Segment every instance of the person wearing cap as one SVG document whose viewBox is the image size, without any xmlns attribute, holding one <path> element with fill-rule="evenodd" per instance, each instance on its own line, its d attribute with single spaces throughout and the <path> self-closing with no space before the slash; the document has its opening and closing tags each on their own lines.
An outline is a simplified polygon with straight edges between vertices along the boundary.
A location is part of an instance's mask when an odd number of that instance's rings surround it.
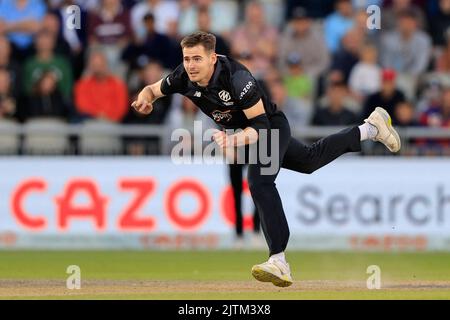
<svg viewBox="0 0 450 320">
<path fill-rule="evenodd" d="M 403 92 L 397 88 L 396 83 L 396 74 L 395 70 L 391 69 L 383 69 L 381 73 L 381 87 L 380 91 L 374 93 L 368 96 L 364 104 L 363 111 L 361 117 L 363 119 L 367 117 L 371 112 L 374 106 L 382 105 L 388 113 L 392 115 L 393 121 L 396 121 L 395 117 L 394 106 L 401 102 L 406 100 L 405 96 Z"/>
<path fill-rule="evenodd" d="M 283 74 L 288 71 L 288 56 L 293 53 L 298 53 L 302 58 L 304 71 L 313 78 L 317 77 L 327 69 L 330 63 L 330 56 L 324 40 L 323 39 L 323 34 L 312 30 L 312 19 L 306 10 L 302 7 L 298 7 L 293 10 L 291 19 L 287 27 L 283 32 L 280 43 L 279 52 L 278 65 Z"/>
<path fill-rule="evenodd" d="M 298 53 L 293 52 L 287 57 L 288 71 L 283 77 L 283 81 L 285 88 L 286 86 L 288 96 L 295 98 L 309 99 L 312 94 L 313 84 L 311 79 L 304 71 L 304 64 L 301 57 Z"/>
</svg>

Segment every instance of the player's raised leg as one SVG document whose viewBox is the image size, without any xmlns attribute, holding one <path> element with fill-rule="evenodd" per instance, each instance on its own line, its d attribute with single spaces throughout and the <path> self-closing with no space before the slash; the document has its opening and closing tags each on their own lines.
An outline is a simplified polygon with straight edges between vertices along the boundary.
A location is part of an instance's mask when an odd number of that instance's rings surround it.
<svg viewBox="0 0 450 320">
<path fill-rule="evenodd" d="M 331 162 L 340 156 L 348 152 L 356 152 L 361 151 L 361 141 L 369 139 L 383 143 L 391 152 L 398 152 L 401 147 L 401 142 L 398 134 L 391 123 L 391 118 L 387 112 L 382 107 L 377 107 L 365 121 L 362 125 L 349 128 L 321 139 L 314 143 L 308 146 L 293 138 L 290 139 L 288 149 L 283 159 L 282 167 L 288 169 L 303 173 L 311 173 Z"/>
<path fill-rule="evenodd" d="M 399 136 L 395 129 L 392 125 L 392 121 L 390 116 L 386 110 L 380 107 L 376 107 L 374 111 L 370 114 L 368 118 L 364 120 L 367 124 L 376 127 L 377 131 L 375 136 L 372 135 L 367 137 L 375 141 L 378 141 L 382 143 L 392 152 L 398 152 L 401 147 L 401 141 Z"/>
</svg>

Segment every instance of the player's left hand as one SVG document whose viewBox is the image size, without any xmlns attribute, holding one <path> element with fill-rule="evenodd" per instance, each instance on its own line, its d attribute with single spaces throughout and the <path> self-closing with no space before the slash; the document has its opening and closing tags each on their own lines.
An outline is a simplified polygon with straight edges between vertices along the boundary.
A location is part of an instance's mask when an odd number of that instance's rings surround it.
<svg viewBox="0 0 450 320">
<path fill-rule="evenodd" d="M 213 138 L 216 143 L 222 148 L 225 148 L 231 146 L 230 141 L 231 143 L 231 139 L 228 139 L 227 135 L 225 132 L 221 131 L 218 130 L 217 132 L 213 134 Z"/>
</svg>

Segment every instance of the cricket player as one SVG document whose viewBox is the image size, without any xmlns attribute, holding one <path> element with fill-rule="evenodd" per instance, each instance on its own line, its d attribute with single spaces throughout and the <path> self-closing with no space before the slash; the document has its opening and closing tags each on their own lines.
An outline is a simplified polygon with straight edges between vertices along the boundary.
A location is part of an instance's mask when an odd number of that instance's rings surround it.
<svg viewBox="0 0 450 320">
<path fill-rule="evenodd" d="M 273 174 L 264 174 L 262 170 L 266 164 L 261 161 L 249 164 L 248 173 L 248 181 L 251 195 L 260 214 L 261 226 L 270 251 L 268 261 L 253 266 L 252 275 L 258 280 L 264 282 L 272 282 L 275 286 L 284 287 L 290 286 L 293 282 L 289 265 L 286 261 L 284 252 L 287 246 L 289 237 L 289 229 L 280 197 L 275 182 L 280 167 L 303 173 L 310 174 L 347 152 L 357 152 L 361 150 L 361 141 L 369 139 L 383 143 L 392 153 L 400 150 L 401 144 L 399 136 L 392 126 L 390 116 L 384 109 L 377 107 L 361 125 L 349 128 L 324 138 L 308 146 L 291 137 L 290 127 L 287 118 L 265 95 L 250 72 L 243 65 L 232 59 L 215 53 L 215 35 L 203 32 L 196 32 L 182 39 L 181 44 L 183 55 L 183 62 L 168 76 L 153 84 L 144 87 L 132 105 L 139 113 L 148 114 L 152 111 L 152 103 L 162 96 L 179 93 L 191 99 L 204 113 L 210 117 L 223 129 L 243 129 L 231 134 L 218 130 L 213 137 L 216 143 L 223 149 L 239 147 L 256 143 L 263 132 L 269 133 L 265 143 L 276 145 L 277 151 L 270 156 L 276 156 L 279 165 Z M 273 141 L 271 130 L 278 130 L 277 141 Z"/>
</svg>

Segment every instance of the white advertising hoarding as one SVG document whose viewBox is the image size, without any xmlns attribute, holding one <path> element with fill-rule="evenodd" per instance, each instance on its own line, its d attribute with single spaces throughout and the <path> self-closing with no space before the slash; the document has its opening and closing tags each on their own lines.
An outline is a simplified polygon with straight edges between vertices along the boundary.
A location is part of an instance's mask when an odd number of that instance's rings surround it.
<svg viewBox="0 0 450 320">
<path fill-rule="evenodd" d="M 0 159 L 0 248 L 150 248 L 159 249 L 182 248 L 230 248 L 233 232 L 233 200 L 225 165 L 174 164 L 166 157 L 127 158 L 123 157 L 66 157 L 62 158 L 13 157 Z M 290 249 L 346 249 L 407 250 L 450 249 L 450 176 L 449 159 L 405 158 L 370 158 L 344 157 L 310 175 L 302 174 L 282 169 L 276 182 L 291 230 Z M 251 229 L 251 202 L 247 188 L 245 200 L 246 228 Z"/>
</svg>

